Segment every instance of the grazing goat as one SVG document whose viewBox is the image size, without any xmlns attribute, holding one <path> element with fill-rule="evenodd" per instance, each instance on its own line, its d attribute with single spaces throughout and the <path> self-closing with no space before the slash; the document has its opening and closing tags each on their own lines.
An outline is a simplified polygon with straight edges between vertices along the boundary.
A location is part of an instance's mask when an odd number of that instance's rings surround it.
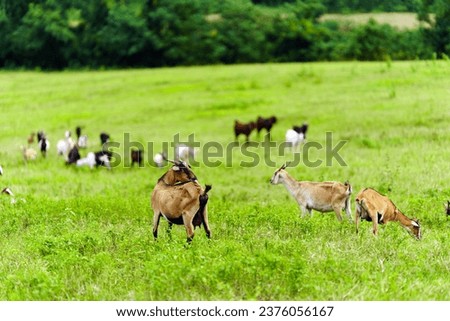
<svg viewBox="0 0 450 321">
<path fill-rule="evenodd" d="M 27 148 L 23 146 L 20 148 L 22 149 L 22 153 L 24 158 L 25 163 L 26 162 L 30 160 L 34 160 L 36 159 L 37 153 L 33 148 Z"/>
<path fill-rule="evenodd" d="M 158 181 L 152 193 L 151 201 L 151 205 L 154 214 L 153 221 L 153 233 L 155 240 L 157 237 L 158 227 L 161 216 L 163 216 L 169 221 L 169 230 L 173 224 L 179 225 L 184 224 L 187 235 L 187 241 L 189 242 L 193 239 L 195 227 L 203 225 L 209 239 L 211 235 L 208 220 L 207 206 L 208 198 L 207 192 L 211 189 L 211 185 L 206 185 L 205 189 L 203 190 L 194 174 L 187 163 L 178 161 L 169 161 L 174 164 Z"/>
<path fill-rule="evenodd" d="M 76 161 L 76 166 L 78 167 L 85 166 L 89 166 L 92 170 L 96 164 L 95 153 L 91 152 L 89 152 L 85 158 L 81 158 Z"/>
<path fill-rule="evenodd" d="M 444 204 L 444 205 L 446 212 L 447 216 L 450 216 L 450 201 L 447 201 L 447 205 Z"/>
<path fill-rule="evenodd" d="M 304 122 L 302 126 L 296 126 L 294 125 L 292 129 L 298 133 L 299 134 L 303 134 L 303 138 L 306 139 L 306 133 L 308 129 L 308 124 Z"/>
<path fill-rule="evenodd" d="M 110 135 L 104 132 L 103 131 L 100 135 L 101 146 L 102 146 L 110 141 Z"/>
<path fill-rule="evenodd" d="M 76 127 L 77 143 L 77 144 L 79 148 L 87 148 L 87 139 L 88 139 L 87 135 L 81 135 L 81 128 L 82 127 L 78 126 Z"/>
<path fill-rule="evenodd" d="M 104 166 L 111 170 L 110 159 L 112 154 L 110 152 L 104 151 L 93 153 L 95 152 L 89 152 L 85 158 L 81 158 L 76 161 L 77 168 L 78 167 L 85 166 L 89 166 L 92 170 L 94 167 L 103 166 Z"/>
<path fill-rule="evenodd" d="M 359 192 L 355 199 L 356 203 L 356 216 L 355 214 L 356 231 L 358 234 L 358 227 L 360 219 L 362 219 L 373 222 L 373 234 L 377 236 L 378 230 L 378 224 L 384 224 L 390 221 L 397 221 L 413 235 L 417 240 L 421 239 L 421 231 L 419 221 L 415 219 L 410 219 L 401 212 L 389 198 L 370 188 L 365 188 Z"/>
<path fill-rule="evenodd" d="M 256 127 L 258 135 L 259 137 L 260 131 L 265 128 L 270 138 L 270 132 L 272 127 L 277 121 L 276 115 L 269 118 L 264 118 L 260 116 L 258 116 L 256 124 Z"/>
<path fill-rule="evenodd" d="M 243 134 L 244 135 L 246 136 L 246 141 L 250 140 L 249 139 L 249 136 L 251 133 L 256 127 L 256 123 L 254 122 L 247 123 L 242 123 L 237 120 L 235 120 L 234 129 L 235 136 L 235 140 L 237 140 L 239 135 Z"/>
<path fill-rule="evenodd" d="M 296 131 L 292 129 L 288 129 L 285 136 L 286 140 L 286 145 L 287 147 L 291 147 L 293 151 L 296 151 L 299 146 L 301 146 L 304 141 L 305 138 L 303 133 L 297 133 Z"/>
<path fill-rule="evenodd" d="M 302 212 L 302 217 L 304 217 L 307 211 L 311 216 L 311 210 L 315 210 L 321 212 L 330 212 L 334 211 L 338 220 L 342 221 L 341 211 L 345 209 L 345 211 L 350 221 L 351 221 L 351 216 L 350 199 L 352 191 L 351 185 L 347 182 L 344 184 L 337 182 L 320 182 L 298 181 L 293 178 L 286 172 L 286 164 L 274 172 L 270 182 L 274 185 L 279 184 L 283 184 L 297 202 Z"/>
<path fill-rule="evenodd" d="M 138 149 L 140 150 L 133 149 L 135 150 L 131 150 L 131 164 L 133 167 L 136 162 L 140 168 L 141 166 L 142 168 L 143 154 L 143 150 Z"/>
<path fill-rule="evenodd" d="M 27 141 L 29 146 L 30 145 L 34 143 L 34 138 L 36 134 L 33 132 L 32 132 L 28 138 Z"/>
<path fill-rule="evenodd" d="M 111 170 L 111 164 L 110 162 L 112 157 L 112 153 L 108 151 L 104 150 L 101 151 L 93 153 L 95 154 L 95 158 L 96 166 L 103 166 L 107 167 L 107 169 Z"/>
</svg>

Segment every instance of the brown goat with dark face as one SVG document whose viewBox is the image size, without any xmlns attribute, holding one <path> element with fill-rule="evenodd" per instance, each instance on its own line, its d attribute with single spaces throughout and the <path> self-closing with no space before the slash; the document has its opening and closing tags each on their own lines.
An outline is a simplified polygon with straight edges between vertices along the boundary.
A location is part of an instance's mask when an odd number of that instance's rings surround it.
<svg viewBox="0 0 450 321">
<path fill-rule="evenodd" d="M 450 216 L 450 201 L 447 201 L 447 205 L 444 204 L 444 205 L 446 212 L 447 216 Z"/>
<path fill-rule="evenodd" d="M 212 187 L 207 184 L 204 191 L 198 181 L 195 175 L 190 168 L 185 162 L 175 161 L 171 161 L 174 165 L 159 179 L 152 193 L 151 204 L 154 213 L 153 222 L 153 234 L 156 240 L 158 227 L 161 216 L 165 217 L 169 223 L 169 228 L 174 224 L 180 225 L 183 224 L 186 230 L 188 243 L 194 238 L 194 228 L 203 224 L 207 237 L 210 238 L 211 232 L 209 227 L 207 209 L 208 196 L 207 193 Z"/>
<path fill-rule="evenodd" d="M 421 228 L 418 220 L 412 219 L 409 218 L 402 213 L 400 211 L 389 198 L 370 188 L 366 188 L 361 190 L 356 197 L 356 216 L 355 214 L 356 231 L 358 234 L 358 225 L 361 218 L 368 221 L 372 221 L 373 225 L 373 234 L 377 236 L 378 230 L 378 224 L 384 224 L 390 221 L 397 221 L 417 239 L 421 239 Z"/>
<path fill-rule="evenodd" d="M 234 131 L 236 141 L 238 138 L 238 136 L 242 134 L 246 136 L 246 141 L 250 140 L 249 139 L 249 136 L 251 133 L 256 127 L 256 123 L 254 122 L 247 123 L 242 123 L 237 120 L 235 120 Z"/>
</svg>

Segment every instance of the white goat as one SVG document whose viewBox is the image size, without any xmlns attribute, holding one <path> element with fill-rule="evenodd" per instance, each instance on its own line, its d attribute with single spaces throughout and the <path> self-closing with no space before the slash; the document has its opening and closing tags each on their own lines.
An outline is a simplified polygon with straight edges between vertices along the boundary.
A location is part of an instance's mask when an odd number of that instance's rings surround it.
<svg viewBox="0 0 450 321">
<path fill-rule="evenodd" d="M 106 167 L 108 168 L 106 169 L 111 169 L 111 165 L 110 161 L 109 156 L 108 154 L 102 151 L 94 153 L 95 152 L 89 152 L 85 158 L 81 158 L 76 161 L 76 166 L 80 167 L 83 166 L 89 166 L 92 170 L 95 166 L 99 166 L 102 165 Z"/>
<path fill-rule="evenodd" d="M 293 151 L 297 150 L 298 147 L 302 145 L 305 139 L 304 133 L 299 133 L 292 129 L 288 129 L 285 136 L 286 140 L 287 146 L 291 147 Z"/>
<path fill-rule="evenodd" d="M 164 152 L 162 153 L 158 153 L 154 155 L 153 160 L 156 165 L 157 166 L 161 168 L 162 167 L 163 167 L 166 162 L 166 157 Z"/>
<path fill-rule="evenodd" d="M 350 221 L 352 219 L 351 215 L 350 198 L 352 191 L 351 185 L 347 182 L 344 184 L 337 182 L 320 182 L 298 181 L 293 178 L 286 172 L 286 164 L 275 171 L 271 179 L 271 184 L 283 184 L 297 202 L 302 212 L 302 217 L 304 217 L 307 211 L 311 216 L 311 210 L 315 210 L 321 212 L 330 212 L 334 211 L 338 220 L 342 221 L 341 211 L 344 209 Z"/>
<path fill-rule="evenodd" d="M 180 145 L 178 145 L 175 150 L 175 160 L 188 162 L 189 160 L 190 159 L 194 157 L 197 151 L 195 148 L 182 144 Z"/>
<path fill-rule="evenodd" d="M 37 156 L 37 153 L 35 149 L 31 148 L 27 148 L 23 146 L 21 147 L 25 163 L 26 162 L 30 160 L 35 160 Z"/>
<path fill-rule="evenodd" d="M 92 170 L 96 164 L 96 160 L 95 153 L 93 152 L 89 152 L 85 158 L 82 158 L 76 161 L 76 166 L 80 167 L 83 166 L 89 166 Z"/>
<path fill-rule="evenodd" d="M 66 131 L 65 134 L 65 138 L 61 140 L 58 141 L 56 146 L 58 155 L 64 155 L 66 158 L 69 152 L 74 146 L 75 145 L 71 137 L 71 135 L 70 131 Z"/>
<path fill-rule="evenodd" d="M 421 239 L 421 233 L 419 221 L 414 219 L 410 219 L 402 213 L 400 211 L 389 198 L 370 188 L 365 188 L 359 192 L 355 199 L 356 203 L 356 216 L 355 214 L 356 231 L 358 234 L 358 227 L 360 219 L 362 219 L 373 222 L 373 234 L 377 236 L 378 230 L 378 224 L 384 224 L 390 221 L 397 221 L 417 239 Z"/>
</svg>

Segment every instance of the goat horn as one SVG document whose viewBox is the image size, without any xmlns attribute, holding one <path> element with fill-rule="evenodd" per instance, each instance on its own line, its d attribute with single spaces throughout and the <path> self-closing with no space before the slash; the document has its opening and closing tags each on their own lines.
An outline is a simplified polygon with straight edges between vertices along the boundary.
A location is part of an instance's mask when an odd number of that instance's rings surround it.
<svg viewBox="0 0 450 321">
<path fill-rule="evenodd" d="M 287 167 L 289 167 L 287 166 L 291 163 L 290 162 L 286 162 L 286 163 L 282 165 L 281 169 L 285 169 Z"/>
</svg>

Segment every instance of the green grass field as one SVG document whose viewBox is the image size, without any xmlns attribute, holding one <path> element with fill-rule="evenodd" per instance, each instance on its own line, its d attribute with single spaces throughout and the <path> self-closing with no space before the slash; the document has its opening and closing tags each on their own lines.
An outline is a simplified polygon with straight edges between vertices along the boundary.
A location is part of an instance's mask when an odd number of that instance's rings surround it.
<svg viewBox="0 0 450 321">
<path fill-rule="evenodd" d="M 448 300 L 450 263 L 450 218 L 445 217 L 443 203 L 450 199 L 450 130 L 450 65 L 448 61 L 417 62 L 284 64 L 221 66 L 143 70 L 64 72 L 0 72 L 0 110 L 1 114 L 0 161 L 5 173 L 0 178 L 0 187 L 9 186 L 19 200 L 13 205 L 5 194 L 0 196 L 0 300 Z M 339 152 L 347 166 L 336 163 L 311 167 L 300 164 L 288 170 L 291 175 L 302 180 L 349 180 L 353 186 L 352 210 L 354 214 L 354 197 L 360 189 L 371 186 L 388 195 L 407 216 L 420 218 L 423 230 L 423 240 L 415 241 L 397 222 L 381 227 L 378 238 L 373 236 L 371 223 L 363 222 L 357 236 L 354 224 L 347 221 L 338 223 L 333 212 L 301 219 L 298 207 L 283 186 L 271 186 L 269 180 L 276 167 L 265 163 L 263 147 L 254 147 L 251 151 L 261 159 L 255 166 L 243 167 L 240 162 L 250 160 L 236 148 L 226 155 L 209 159 L 221 162 L 220 166 L 206 166 L 204 162 L 193 168 L 202 184 L 213 184 L 209 202 L 209 216 L 213 239 L 208 241 L 203 230 L 197 229 L 192 245 L 186 246 L 186 234 L 183 226 L 174 226 L 171 239 L 165 232 L 167 222 L 161 221 L 159 239 L 154 242 L 151 230 L 150 196 L 157 179 L 165 172 L 148 164 L 147 143 L 152 142 L 156 152 L 178 132 L 183 140 L 193 133 L 199 143 L 217 142 L 224 147 L 234 140 L 232 128 L 235 119 L 246 121 L 274 114 L 280 118 L 272 131 L 272 140 L 281 143 L 288 127 L 307 121 L 310 125 L 307 141 L 325 144 L 326 132 L 333 133 L 334 146 L 340 140 L 348 141 Z M 66 167 L 56 153 L 56 143 L 67 129 L 74 131 L 77 125 L 83 126 L 90 143 L 89 151 L 100 150 L 99 132 L 106 131 L 123 147 L 125 134 L 146 146 L 146 166 L 142 168 L 124 166 L 128 159 L 121 147 L 115 150 L 122 155 L 122 162 L 112 170 Z M 51 144 L 49 156 L 25 164 L 20 150 L 30 132 L 45 129 Z M 292 154 L 280 155 L 275 149 L 270 156 L 277 167 L 292 159 Z M 326 156 L 324 149 L 311 151 L 311 159 L 324 160 Z M 204 149 L 198 156 L 201 161 L 207 153 Z M 253 132 L 252 140 L 259 140 Z"/>
</svg>

